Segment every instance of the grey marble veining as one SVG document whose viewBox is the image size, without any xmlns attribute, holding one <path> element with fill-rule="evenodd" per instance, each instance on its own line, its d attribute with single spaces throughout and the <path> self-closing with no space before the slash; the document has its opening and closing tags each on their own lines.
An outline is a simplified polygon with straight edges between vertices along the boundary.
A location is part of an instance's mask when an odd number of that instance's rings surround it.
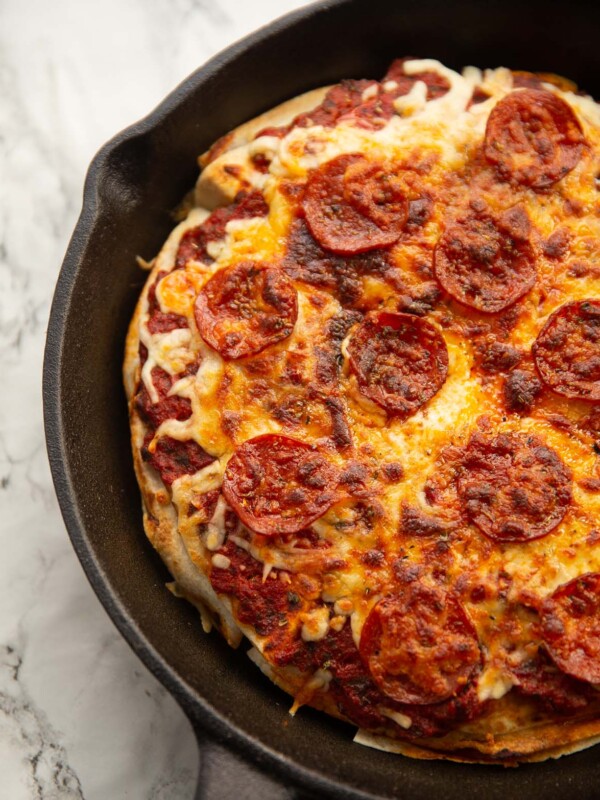
<svg viewBox="0 0 600 800">
<path fill-rule="evenodd" d="M 221 48 L 300 3 L 295 0 L 151 0 L 105 0 L 101 2 L 1 0 L 0 17 L 0 587 L 0 800 L 121 800 L 185 800 L 193 797 L 198 758 L 192 731 L 180 709 L 125 645 L 96 599 L 72 550 L 54 496 L 44 445 L 41 399 L 42 358 L 47 316 L 60 264 L 79 211 L 86 167 L 97 149 L 114 133 L 149 112 L 184 77 Z"/>
</svg>

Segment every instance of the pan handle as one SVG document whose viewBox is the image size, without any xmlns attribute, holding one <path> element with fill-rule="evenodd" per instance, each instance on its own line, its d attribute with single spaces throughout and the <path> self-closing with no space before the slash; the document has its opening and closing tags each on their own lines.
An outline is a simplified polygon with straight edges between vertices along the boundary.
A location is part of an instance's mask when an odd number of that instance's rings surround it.
<svg viewBox="0 0 600 800">
<path fill-rule="evenodd" d="M 233 753 L 227 748 L 209 739 L 206 734 L 194 726 L 200 753 L 200 765 L 198 782 L 194 800 L 300 800 L 300 796 L 294 789 L 286 787 L 273 777 L 266 774 L 240 756 Z"/>
</svg>

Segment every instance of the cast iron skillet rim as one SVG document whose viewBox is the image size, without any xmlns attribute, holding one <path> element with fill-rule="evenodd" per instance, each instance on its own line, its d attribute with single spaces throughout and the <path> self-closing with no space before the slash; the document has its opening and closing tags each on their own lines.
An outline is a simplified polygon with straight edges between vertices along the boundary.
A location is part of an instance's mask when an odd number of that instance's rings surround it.
<svg viewBox="0 0 600 800">
<path fill-rule="evenodd" d="M 86 247 L 87 239 L 97 224 L 103 209 L 99 186 L 111 156 L 124 143 L 147 134 L 179 105 L 190 92 L 244 52 L 298 21 L 325 11 L 334 6 L 350 4 L 353 0 L 327 0 L 327 2 L 315 2 L 280 17 L 224 49 L 185 79 L 149 114 L 114 136 L 97 152 L 90 165 L 85 179 L 81 212 L 67 250 L 57 282 L 50 312 L 44 358 L 43 381 L 44 425 L 51 472 L 62 515 L 71 541 L 92 588 L 113 622 L 135 653 L 174 697 L 189 718 L 197 737 L 201 737 L 200 726 L 250 761 L 272 768 L 279 774 L 306 788 L 342 799 L 368 800 L 377 796 L 351 789 L 297 764 L 241 730 L 219 713 L 188 685 L 166 662 L 141 632 L 136 622 L 127 611 L 97 560 L 78 511 L 67 458 L 61 411 L 63 335 L 71 302 L 72 291 Z"/>
</svg>

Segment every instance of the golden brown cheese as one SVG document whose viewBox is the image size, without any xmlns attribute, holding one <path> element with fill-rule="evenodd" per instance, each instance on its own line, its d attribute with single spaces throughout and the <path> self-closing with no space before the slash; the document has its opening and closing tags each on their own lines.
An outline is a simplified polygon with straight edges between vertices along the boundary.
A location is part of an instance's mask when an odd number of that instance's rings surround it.
<svg viewBox="0 0 600 800">
<path fill-rule="evenodd" d="M 331 632 L 350 630 L 357 648 L 369 612 L 411 568 L 423 584 L 451 589 L 461 601 L 482 646 L 482 666 L 474 677 L 478 703 L 493 702 L 473 721 L 456 728 L 477 741 L 494 732 L 493 718 L 508 719 L 519 707 L 516 728 L 526 728 L 540 711 L 525 703 L 493 706 L 513 688 L 521 665 L 538 656 L 538 607 L 557 587 L 586 572 L 600 572 L 596 528 L 600 506 L 600 475 L 593 434 L 586 426 L 590 403 L 564 398 L 542 386 L 530 356 L 532 346 L 549 316 L 566 302 L 600 297 L 598 170 L 600 166 L 600 110 L 591 99 L 546 83 L 544 89 L 567 101 L 579 120 L 587 143 L 577 165 L 546 193 L 501 180 L 481 152 L 487 121 L 496 104 L 514 89 L 511 71 L 466 69 L 462 76 L 431 60 L 406 62 L 406 74 L 434 73 L 447 82 L 448 92 L 428 101 L 426 84 L 417 79 L 410 92 L 394 100 L 394 115 L 376 131 L 344 119 L 334 126 L 294 127 L 284 136 L 265 135 L 216 157 L 201 180 L 203 194 L 212 179 L 228 201 L 240 191 L 260 190 L 268 205 L 268 214 L 228 220 L 222 234 L 205 245 L 208 256 L 175 269 L 177 253 L 185 234 L 204 222 L 208 213 L 198 207 L 175 229 L 156 260 L 148 286 L 163 272 L 154 293 L 161 314 L 184 317 L 186 325 L 151 333 L 148 288 L 130 336 L 145 348 L 143 365 L 130 353 L 126 369 L 138 372 L 152 403 L 160 399 L 152 377 L 158 367 L 172 379 L 167 396 L 182 399 L 190 411 L 160 421 L 146 446 L 151 453 L 161 438 L 195 442 L 211 462 L 194 473 L 177 477 L 166 495 L 159 480 L 138 463 L 146 487 L 166 508 L 172 501 L 177 528 L 188 558 L 203 576 L 232 569 L 232 546 L 260 564 L 263 582 L 276 581 L 295 597 L 278 638 L 250 621 L 235 597 L 212 591 L 205 579 L 202 602 L 221 613 L 227 608 L 262 655 L 264 671 L 301 699 L 343 716 L 330 698 L 331 673 L 324 668 L 305 676 L 301 667 L 278 667 L 274 656 L 293 640 L 318 643 Z M 354 153 L 397 164 L 410 205 L 405 231 L 387 251 L 386 262 L 351 273 L 346 286 L 308 283 L 292 248 L 303 248 L 307 235 L 299 208 L 306 178 L 333 158 Z M 478 431 L 483 435 L 533 435 L 558 454 L 572 477 L 572 500 L 559 524 L 545 536 L 528 541 L 493 541 L 462 515 L 454 461 Z M 243 443 L 264 434 L 280 434 L 321 447 L 347 480 L 340 498 L 311 527 L 313 541 L 264 536 L 227 521 L 227 503 L 218 493 L 229 459 Z M 506 310 L 491 314 L 464 307 L 441 289 L 432 268 L 433 252 L 449 224 L 472 213 L 474 201 L 496 220 L 515 209 L 528 221 L 537 274 L 534 286 Z M 444 340 L 448 355 L 447 377 L 436 395 L 407 418 L 395 417 L 364 395 L 350 362 L 349 343 L 364 313 L 381 308 L 424 316 Z M 297 294 L 297 319 L 291 335 L 250 357 L 226 360 L 201 339 L 194 315 L 196 297 L 214 274 L 248 260 L 278 265 L 292 281 Z M 386 735 L 399 736 L 413 725 L 410 710 L 380 708 Z M 268 172 L 253 165 L 257 152 L 268 157 Z M 470 103 L 476 86 L 487 100 Z M 142 447 L 140 426 L 133 447 Z"/>
</svg>

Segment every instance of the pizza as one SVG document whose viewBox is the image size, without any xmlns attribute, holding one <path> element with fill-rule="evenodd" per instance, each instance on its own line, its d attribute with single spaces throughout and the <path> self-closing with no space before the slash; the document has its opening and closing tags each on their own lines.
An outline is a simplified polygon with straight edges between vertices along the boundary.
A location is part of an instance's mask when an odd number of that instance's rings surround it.
<svg viewBox="0 0 600 800">
<path fill-rule="evenodd" d="M 357 742 L 415 757 L 512 764 L 557 756 L 594 744 L 600 732 L 600 107 L 568 81 L 553 75 L 468 67 L 460 74 L 431 59 L 394 60 L 383 79 L 349 80 L 299 96 L 228 133 L 200 158 L 201 174 L 176 226 L 153 262 L 128 332 L 124 367 L 135 467 L 142 495 L 145 532 L 173 576 L 170 590 L 197 606 L 206 632 L 215 626 L 233 647 L 249 641 L 251 660 L 293 699 L 292 713 L 307 704 L 358 727 Z"/>
</svg>

